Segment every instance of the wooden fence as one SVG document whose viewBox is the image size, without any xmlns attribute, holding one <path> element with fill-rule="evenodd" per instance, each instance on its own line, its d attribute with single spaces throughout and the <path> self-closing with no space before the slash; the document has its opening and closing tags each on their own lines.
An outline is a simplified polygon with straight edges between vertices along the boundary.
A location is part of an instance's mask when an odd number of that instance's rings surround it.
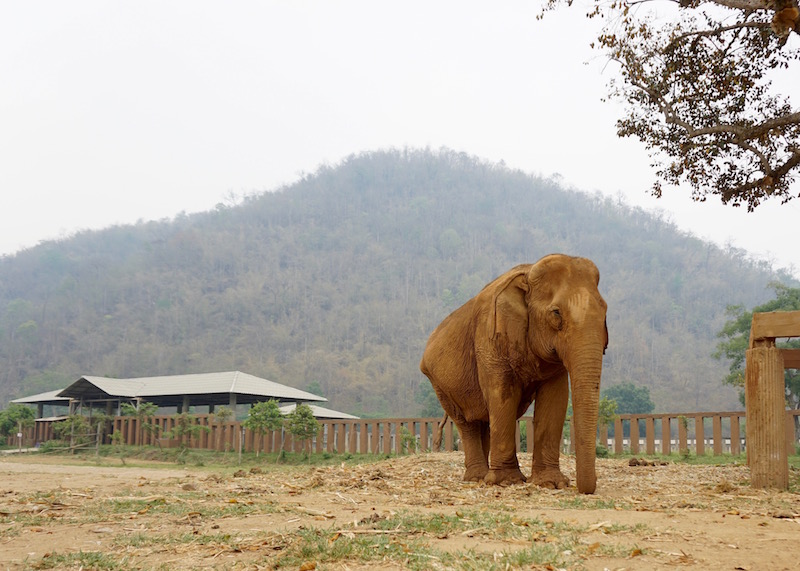
<svg viewBox="0 0 800 571">
<path fill-rule="evenodd" d="M 434 436 L 441 418 L 337 420 L 320 420 L 321 429 L 316 438 L 309 442 L 295 442 L 291 434 L 285 431 L 271 432 L 261 435 L 243 427 L 240 421 L 217 422 L 212 415 L 193 415 L 192 422 L 203 427 L 180 440 L 170 436 L 176 425 L 176 416 L 154 416 L 143 423 L 136 417 L 115 417 L 106 431 L 106 443 L 110 442 L 111 434 L 117 434 L 116 441 L 130 445 L 185 446 L 198 449 L 231 450 L 274 452 L 281 448 L 281 438 L 285 450 L 301 450 L 307 447 L 316 452 L 363 454 L 404 454 L 432 450 Z M 710 453 L 739 455 L 745 451 L 745 411 L 732 412 L 698 412 L 678 414 L 620 415 L 611 423 L 598 429 L 598 442 L 607 446 L 611 453 L 653 454 L 692 453 L 699 455 Z M 7 443 L 12 446 L 33 447 L 53 438 L 52 425 L 58 420 L 38 420 L 34 427 L 24 430 L 22 443 L 14 436 Z M 529 437 L 533 432 L 533 417 L 522 417 L 518 423 L 516 450 L 529 453 Z M 786 411 L 786 445 L 789 454 L 795 454 L 798 442 L 795 430 L 795 417 L 800 416 L 800 410 Z M 453 422 L 449 419 L 444 426 L 440 451 L 459 450 L 458 432 Z M 563 446 L 565 453 L 574 450 L 570 437 L 569 421 L 565 425 Z"/>
</svg>

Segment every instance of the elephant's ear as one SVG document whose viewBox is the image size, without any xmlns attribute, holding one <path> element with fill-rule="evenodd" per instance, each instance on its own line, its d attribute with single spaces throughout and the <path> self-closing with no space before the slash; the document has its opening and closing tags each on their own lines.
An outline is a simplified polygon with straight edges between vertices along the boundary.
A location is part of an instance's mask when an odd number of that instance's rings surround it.
<svg viewBox="0 0 800 571">
<path fill-rule="evenodd" d="M 525 296 L 528 290 L 527 269 L 509 272 L 496 286 L 492 294 L 487 331 L 489 337 L 494 340 L 498 333 L 505 333 L 511 340 L 520 337 L 524 340 L 527 333 L 528 321 L 528 310 Z"/>
<path fill-rule="evenodd" d="M 609 341 L 609 335 L 607 325 L 607 320 L 608 319 L 604 320 L 604 341 L 603 354 L 605 354 Z"/>
</svg>

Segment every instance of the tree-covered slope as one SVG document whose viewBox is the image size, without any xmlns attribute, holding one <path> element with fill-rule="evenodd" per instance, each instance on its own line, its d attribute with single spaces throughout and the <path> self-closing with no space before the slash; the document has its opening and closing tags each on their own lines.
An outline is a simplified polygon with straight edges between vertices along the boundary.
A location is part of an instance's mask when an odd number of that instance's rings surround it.
<svg viewBox="0 0 800 571">
<path fill-rule="evenodd" d="M 126 377 L 238 369 L 327 396 L 332 407 L 363 416 L 416 415 L 429 408 L 431 389 L 417 367 L 426 338 L 439 321 L 493 278 L 517 263 L 533 261 L 553 251 L 588 256 L 601 268 L 601 290 L 609 305 L 610 344 L 602 377 L 605 386 L 627 380 L 649 388 L 659 411 L 739 408 L 734 391 L 721 385 L 727 366 L 711 358 L 727 304 L 753 305 L 769 298 L 768 282 L 776 277 L 767 264 L 752 262 L 740 251 L 726 251 L 678 231 L 670 223 L 607 198 L 566 190 L 556 183 L 450 151 L 383 151 L 351 157 L 335 167 L 324 167 L 288 188 L 248 197 L 239 204 L 196 215 L 84 233 L 0 259 L 0 404 L 16 396 L 61 387 L 83 374 Z"/>
</svg>

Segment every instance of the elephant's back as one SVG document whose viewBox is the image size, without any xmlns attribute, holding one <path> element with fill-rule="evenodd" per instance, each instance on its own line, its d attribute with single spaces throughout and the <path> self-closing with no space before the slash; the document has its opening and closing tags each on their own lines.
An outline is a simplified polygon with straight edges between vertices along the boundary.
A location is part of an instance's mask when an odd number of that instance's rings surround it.
<svg viewBox="0 0 800 571">
<path fill-rule="evenodd" d="M 430 336 L 426 345 L 420 365 L 421 371 L 433 381 L 435 377 L 440 377 L 458 373 L 463 376 L 465 369 L 474 369 L 475 353 L 474 341 L 475 337 L 475 299 L 473 298 L 447 316 L 434 330 Z"/>
</svg>

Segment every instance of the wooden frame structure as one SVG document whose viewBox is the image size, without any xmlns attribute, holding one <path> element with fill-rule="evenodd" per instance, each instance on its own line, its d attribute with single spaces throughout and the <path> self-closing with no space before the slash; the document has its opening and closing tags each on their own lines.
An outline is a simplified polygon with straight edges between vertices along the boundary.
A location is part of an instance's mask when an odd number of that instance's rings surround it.
<svg viewBox="0 0 800 571">
<path fill-rule="evenodd" d="M 746 353 L 745 384 L 747 457 L 751 472 L 751 486 L 758 488 L 788 489 L 788 462 L 785 429 L 786 412 L 784 370 L 788 368 L 800 368 L 800 349 L 778 349 L 775 344 L 776 338 L 791 337 L 800 337 L 800 311 L 754 313 L 751 326 L 749 347 Z"/>
</svg>

